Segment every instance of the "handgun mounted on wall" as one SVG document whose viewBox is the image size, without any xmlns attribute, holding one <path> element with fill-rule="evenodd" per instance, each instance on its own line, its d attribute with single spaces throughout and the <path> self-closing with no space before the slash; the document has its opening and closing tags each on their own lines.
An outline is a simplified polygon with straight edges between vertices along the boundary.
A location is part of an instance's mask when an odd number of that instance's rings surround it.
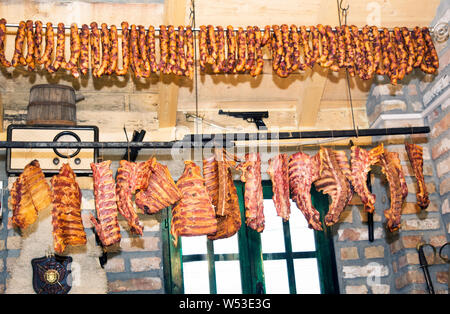
<svg viewBox="0 0 450 314">
<path fill-rule="evenodd" d="M 229 112 L 231 111 L 226 112 L 222 110 L 219 110 L 218 114 L 221 115 L 226 115 L 243 119 L 250 123 L 255 123 L 258 130 L 267 130 L 267 127 L 262 119 L 267 117 L 268 119 L 269 115 L 268 111 L 263 111 L 241 112 Z"/>
</svg>

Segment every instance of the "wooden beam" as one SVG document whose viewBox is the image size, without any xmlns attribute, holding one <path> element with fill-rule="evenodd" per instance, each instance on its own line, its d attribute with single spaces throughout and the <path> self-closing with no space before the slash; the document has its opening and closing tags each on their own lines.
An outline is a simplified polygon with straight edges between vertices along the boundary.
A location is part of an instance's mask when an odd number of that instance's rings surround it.
<svg viewBox="0 0 450 314">
<path fill-rule="evenodd" d="M 160 75 L 159 105 L 158 112 L 159 128 L 174 128 L 176 125 L 176 116 L 178 105 L 178 95 L 179 85 L 177 81 L 179 78 L 174 75 Z M 176 27 L 187 24 L 186 19 L 186 2 L 190 0 L 166 0 L 164 3 L 164 18 L 163 20 L 165 25 L 173 25 Z"/>
<path fill-rule="evenodd" d="M 297 118 L 299 128 L 308 127 L 314 127 L 316 124 L 318 115 L 320 108 L 321 100 L 323 92 L 327 79 L 328 69 L 325 69 L 319 66 L 315 66 L 313 70 L 309 69 L 307 72 L 308 77 L 305 83 L 306 84 L 305 89 L 303 96 L 300 100 L 299 104 L 297 108 Z"/>
</svg>

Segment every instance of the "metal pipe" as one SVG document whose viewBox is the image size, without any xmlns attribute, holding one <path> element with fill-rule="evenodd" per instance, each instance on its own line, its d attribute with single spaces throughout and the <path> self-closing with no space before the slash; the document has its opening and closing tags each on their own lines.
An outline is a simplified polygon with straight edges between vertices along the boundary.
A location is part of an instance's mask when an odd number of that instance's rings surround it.
<svg viewBox="0 0 450 314">
<path fill-rule="evenodd" d="M 156 142 L 64 142 L 42 141 L 0 141 L 0 148 L 79 148 L 113 149 L 126 148 L 151 149 L 168 149 L 180 144 L 180 148 L 193 147 L 204 147 L 215 143 L 227 146 L 233 142 L 238 141 L 280 140 L 316 138 L 332 138 L 372 136 L 406 135 L 426 133 L 430 133 L 430 129 L 427 125 L 426 127 L 414 127 L 392 128 L 349 130 L 338 130 L 293 132 L 265 133 L 246 133 L 220 134 L 188 134 L 183 139 L 178 141 Z M 284 145 L 281 141 L 279 144 Z"/>
</svg>

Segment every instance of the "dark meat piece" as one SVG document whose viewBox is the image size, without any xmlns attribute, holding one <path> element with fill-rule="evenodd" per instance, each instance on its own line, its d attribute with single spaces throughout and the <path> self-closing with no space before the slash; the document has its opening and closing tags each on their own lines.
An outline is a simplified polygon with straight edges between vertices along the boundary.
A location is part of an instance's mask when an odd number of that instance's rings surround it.
<svg viewBox="0 0 450 314">
<path fill-rule="evenodd" d="M 245 187 L 244 196 L 246 224 L 251 228 L 261 233 L 264 229 L 264 225 L 265 221 L 263 209 L 263 196 L 261 178 L 261 162 L 259 153 L 247 153 L 245 156 L 245 162 L 238 165 L 236 169 L 242 171 L 241 177 L 241 181 L 245 183 Z"/>
<path fill-rule="evenodd" d="M 312 157 L 302 152 L 298 152 L 290 156 L 288 165 L 289 181 L 289 186 L 293 201 L 295 202 L 299 210 L 303 213 L 310 228 L 317 230 L 323 230 L 320 218 L 320 213 L 313 207 L 311 200 L 311 187 L 313 182 L 319 179 L 319 175 L 320 167 L 318 154 Z"/>
<path fill-rule="evenodd" d="M 417 183 L 417 194 L 416 192 L 417 203 L 421 209 L 426 209 L 429 205 L 430 201 L 428 195 L 427 189 L 424 178 L 423 169 L 423 149 L 420 145 L 405 143 L 405 148 L 413 170 Z"/>
<path fill-rule="evenodd" d="M 205 186 L 205 181 L 201 175 L 201 170 L 193 161 L 185 161 L 185 170 L 177 182 L 176 186 L 180 190 L 182 197 L 172 209 L 172 216 L 171 233 L 174 238 L 174 244 L 177 246 L 178 236 L 193 236 L 215 234 L 217 231 L 217 223 L 214 209 Z"/>
<path fill-rule="evenodd" d="M 290 205 L 289 182 L 288 157 L 286 154 L 280 154 L 270 159 L 269 160 L 269 166 L 267 171 L 270 176 L 272 183 L 273 196 L 272 198 L 278 215 L 285 221 L 289 221 L 290 211 Z"/>
<path fill-rule="evenodd" d="M 108 246 L 120 242 L 121 238 L 120 229 L 118 222 L 118 210 L 116 200 L 115 182 L 113 176 L 112 170 L 110 169 L 111 161 L 107 160 L 99 163 L 91 163 L 91 167 L 93 172 L 94 190 L 95 204 L 97 215 L 97 220 L 92 214 L 90 217 L 91 222 L 93 223 L 98 236 L 103 246 Z"/>
</svg>

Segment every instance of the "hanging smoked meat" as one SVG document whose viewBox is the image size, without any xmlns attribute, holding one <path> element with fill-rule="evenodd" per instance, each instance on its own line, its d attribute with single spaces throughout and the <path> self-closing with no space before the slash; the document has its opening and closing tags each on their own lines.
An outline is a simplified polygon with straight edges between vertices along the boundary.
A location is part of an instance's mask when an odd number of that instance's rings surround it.
<svg viewBox="0 0 450 314">
<path fill-rule="evenodd" d="M 208 193 L 210 197 L 212 204 L 216 209 L 218 205 L 219 185 L 219 178 L 217 162 L 214 154 L 212 156 L 203 160 L 203 176 L 205 180 L 205 185 Z"/>
<path fill-rule="evenodd" d="M 143 177 L 148 179 L 148 174 L 150 170 L 147 162 L 138 163 L 121 160 L 119 163 L 119 167 L 117 171 L 116 182 L 116 193 L 118 210 L 125 219 L 130 227 L 131 232 L 139 235 L 143 235 L 143 227 L 140 223 L 137 214 L 134 209 L 132 197 L 135 192 L 138 189 L 147 187 L 145 180 L 142 180 Z M 145 182 L 143 187 L 143 183 Z"/>
<path fill-rule="evenodd" d="M 383 144 L 380 145 L 368 151 L 364 149 L 357 146 L 352 146 L 351 149 L 351 177 L 350 175 L 352 185 L 356 193 L 359 195 L 364 206 L 365 211 L 369 213 L 373 213 L 374 209 L 375 199 L 376 201 L 375 195 L 370 192 L 367 183 L 367 177 L 372 165 L 377 164 L 381 155 L 384 151 Z"/>
<path fill-rule="evenodd" d="M 95 204 L 97 215 L 97 220 L 92 214 L 90 217 L 91 222 L 94 224 L 97 234 L 103 246 L 108 246 L 120 242 L 121 238 L 120 229 L 118 222 L 118 210 L 116 201 L 115 182 L 113 176 L 112 170 L 110 169 L 111 161 L 107 160 L 99 163 L 91 163 L 91 168 L 93 172 L 94 190 Z"/>
<path fill-rule="evenodd" d="M 6 59 L 5 52 L 6 32 L 6 21 L 3 17 L 1 20 L 0 18 L 0 64 L 5 67 L 10 67 L 11 65 L 11 63 Z"/>
<path fill-rule="evenodd" d="M 265 220 L 263 209 L 263 195 L 261 177 L 261 161 L 259 153 L 247 153 L 245 156 L 245 161 L 237 166 L 236 169 L 242 171 L 241 177 L 241 181 L 245 183 L 244 197 L 246 224 L 251 228 L 261 233 L 264 230 Z"/>
<path fill-rule="evenodd" d="M 421 209 L 426 209 L 430 202 L 428 195 L 427 189 L 425 184 L 423 170 L 423 148 L 420 146 L 415 144 L 405 143 L 405 148 L 413 170 L 417 183 L 417 194 L 416 192 L 417 203 Z"/>
<path fill-rule="evenodd" d="M 323 230 L 320 218 L 320 214 L 312 204 L 311 199 L 311 184 L 319 178 L 320 165 L 319 162 L 319 154 L 312 157 L 302 152 L 298 152 L 290 156 L 288 166 L 289 182 L 289 186 L 292 197 L 298 208 L 302 212 L 306 219 L 310 228 L 317 230 Z"/>
<path fill-rule="evenodd" d="M 22 174 L 25 178 L 25 182 L 28 189 L 30 193 L 32 201 L 38 213 L 45 208 L 50 205 L 52 200 L 50 187 L 46 180 L 44 175 L 37 160 L 33 160 L 24 168 L 24 172 Z"/>
<path fill-rule="evenodd" d="M 288 156 L 285 154 L 280 154 L 268 160 L 269 166 L 267 171 L 270 176 L 272 183 L 273 197 L 273 201 L 278 215 L 285 221 L 289 221 L 290 211 L 289 172 L 288 169 Z"/>
<path fill-rule="evenodd" d="M 214 159 L 216 162 L 216 168 L 217 176 L 215 177 L 218 187 L 215 191 L 216 193 L 217 204 L 215 209 L 217 221 L 217 232 L 208 236 L 208 239 L 213 240 L 227 238 L 232 236 L 241 228 L 241 218 L 237 192 L 232 176 L 231 168 L 236 166 L 237 157 L 229 153 L 224 149 L 220 149 L 216 148 L 214 152 Z"/>
<path fill-rule="evenodd" d="M 81 203 L 82 197 L 80 188 L 76 180 L 76 175 L 68 164 L 64 164 L 61 168 L 59 174 L 52 177 L 51 182 L 53 191 L 52 195 L 53 201 L 52 218 L 54 246 L 55 252 L 59 254 L 63 253 L 67 245 L 77 246 L 86 244 L 86 235 L 82 221 L 81 212 Z"/>
<path fill-rule="evenodd" d="M 41 211 L 51 204 L 52 200 L 51 191 L 43 173 L 37 160 L 34 160 L 27 165 L 26 165 L 23 172 L 13 185 L 11 193 L 11 200 L 13 212 L 12 222 L 23 230 L 35 221 L 39 212 Z"/>
<path fill-rule="evenodd" d="M 181 199 L 181 194 L 170 173 L 167 166 L 161 164 L 153 157 L 149 162 L 148 166 L 150 170 L 148 174 L 149 176 L 147 180 L 147 185 L 144 189 L 142 183 L 140 190 L 136 195 L 135 200 L 137 207 L 143 210 L 147 214 L 154 214 L 165 208 L 174 204 Z"/>
<path fill-rule="evenodd" d="M 15 40 L 15 47 L 12 59 L 11 64 L 13 67 L 17 67 L 19 65 L 26 65 L 26 61 L 25 59 L 23 49 L 24 51 L 24 43 L 26 35 L 26 25 L 24 21 L 20 21 Z"/>
<path fill-rule="evenodd" d="M 387 227 L 392 232 L 397 230 L 400 228 L 401 212 L 403 203 L 408 193 L 407 186 L 398 154 L 394 152 L 389 152 L 385 150 L 383 154 L 381 155 L 379 164 L 389 184 L 390 198 L 390 208 L 384 211 L 384 214 L 387 220 Z"/>
<path fill-rule="evenodd" d="M 329 148 L 322 147 L 319 152 L 320 169 L 319 174 L 319 179 L 314 183 L 317 190 L 329 195 L 332 201 L 329 207 L 328 213 L 324 216 L 324 221 L 327 226 L 330 226 L 338 222 L 340 215 L 351 198 L 352 196 L 352 192 L 348 177 L 350 174 L 350 169 L 347 158 L 344 151 L 335 151 Z"/>
<path fill-rule="evenodd" d="M 217 223 L 213 206 L 205 186 L 205 181 L 201 174 L 200 168 L 193 161 L 185 161 L 185 168 L 183 173 L 177 182 L 176 186 L 180 190 L 182 197 L 172 209 L 172 216 L 171 233 L 174 238 L 174 244 L 177 246 L 178 236 L 193 236 L 215 234 L 217 231 Z"/>
<path fill-rule="evenodd" d="M 11 191 L 11 195 L 12 217 L 11 219 L 12 223 L 21 229 L 25 229 L 36 221 L 38 214 L 32 202 L 30 193 L 26 185 L 24 176 L 20 175 L 13 184 Z"/>
</svg>

